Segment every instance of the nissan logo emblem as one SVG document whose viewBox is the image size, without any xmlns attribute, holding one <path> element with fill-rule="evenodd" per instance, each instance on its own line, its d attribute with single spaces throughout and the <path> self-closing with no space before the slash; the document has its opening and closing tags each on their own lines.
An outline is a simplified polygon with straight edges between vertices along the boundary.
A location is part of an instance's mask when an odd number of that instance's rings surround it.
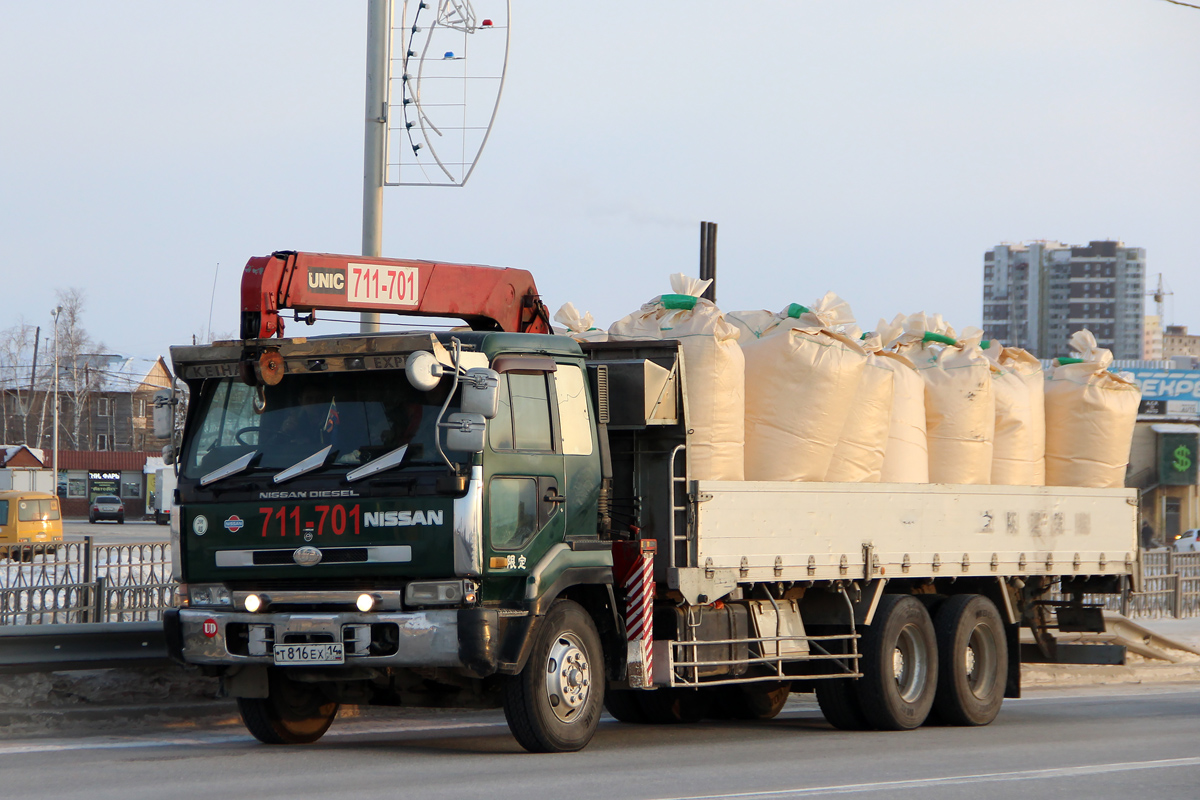
<svg viewBox="0 0 1200 800">
<path fill-rule="evenodd" d="M 293 558 L 298 565 L 305 566 L 313 566 L 321 562 L 322 558 L 322 553 L 318 548 L 310 546 L 303 546 L 294 551 Z"/>
</svg>

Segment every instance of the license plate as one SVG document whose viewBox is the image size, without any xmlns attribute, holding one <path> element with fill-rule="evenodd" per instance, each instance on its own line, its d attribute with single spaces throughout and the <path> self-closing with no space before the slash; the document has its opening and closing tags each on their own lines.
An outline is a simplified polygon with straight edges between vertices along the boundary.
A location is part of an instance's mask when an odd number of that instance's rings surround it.
<svg viewBox="0 0 1200 800">
<path fill-rule="evenodd" d="M 321 644 L 276 644 L 273 649 L 274 663 L 278 665 L 339 665 L 344 664 L 344 645 L 340 643 L 323 643 Z"/>
</svg>

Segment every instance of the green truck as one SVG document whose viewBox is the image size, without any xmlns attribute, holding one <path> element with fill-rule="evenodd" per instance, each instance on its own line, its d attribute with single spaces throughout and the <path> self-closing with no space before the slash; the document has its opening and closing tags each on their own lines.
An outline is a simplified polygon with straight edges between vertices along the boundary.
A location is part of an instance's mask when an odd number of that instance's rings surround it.
<svg viewBox="0 0 1200 800">
<path fill-rule="evenodd" d="M 1053 657 L 1052 627 L 1095 631 L 1104 621 L 1083 595 L 1118 591 L 1135 571 L 1135 511 L 1129 491 L 1034 487 L 718 482 L 690 478 L 686 364 L 680 342 L 668 340 L 586 344 L 552 334 L 528 272 L 480 267 L 283 252 L 249 260 L 243 280 L 242 339 L 172 349 L 174 369 L 190 393 L 185 425 L 173 431 L 175 395 L 162 393 L 155 418 L 179 473 L 171 539 L 181 604 L 165 617 L 172 656 L 221 678 L 250 732 L 265 744 L 306 744 L 322 737 L 342 704 L 502 709 L 520 745 L 533 752 L 578 751 L 594 736 L 603 708 L 625 723 L 668 723 L 710 717 L 767 718 L 779 713 L 790 692 L 814 692 L 829 722 L 846 729 L 911 729 L 931 716 L 966 726 L 990 723 L 1005 696 L 1019 696 L 1018 628 L 1027 625 L 1047 657 Z M 462 317 L 471 329 L 284 338 L 281 308 L 311 317 L 321 308 Z"/>
</svg>

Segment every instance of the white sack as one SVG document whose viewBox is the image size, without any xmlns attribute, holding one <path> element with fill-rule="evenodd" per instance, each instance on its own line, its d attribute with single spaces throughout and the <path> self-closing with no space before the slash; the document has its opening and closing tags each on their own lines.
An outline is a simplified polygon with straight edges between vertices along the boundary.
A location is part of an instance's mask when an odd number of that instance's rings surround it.
<svg viewBox="0 0 1200 800">
<path fill-rule="evenodd" d="M 600 342 L 607 341 L 608 337 L 607 332 L 594 326 L 594 319 L 592 314 L 588 312 L 581 315 L 571 302 L 567 302 L 554 314 L 554 319 L 565 327 L 569 336 L 579 342 Z"/>
<path fill-rule="evenodd" d="M 1136 383 L 1106 371 L 1112 360 L 1111 351 L 1098 347 L 1091 331 L 1083 330 L 1071 335 L 1070 344 L 1081 360 L 1077 363 L 1062 363 L 1064 359 L 1058 360 L 1050 378 L 1045 385 L 1046 485 L 1103 488 L 1120 488 L 1125 486 L 1125 476 L 1141 393 Z"/>
<path fill-rule="evenodd" d="M 995 485 L 1045 485 L 1045 428 L 1043 398 L 1043 373 L 1040 361 L 1024 350 L 1017 348 L 1001 348 L 999 341 L 992 341 L 990 347 L 983 351 L 992 363 L 992 384 L 996 405 L 996 418 L 991 483 Z"/>
<path fill-rule="evenodd" d="M 1000 363 L 1001 346 L 996 341 L 995 346 L 983 351 L 991 363 L 992 377 L 992 389 L 995 400 L 995 428 L 992 461 L 991 484 L 996 485 L 1033 485 L 1034 477 L 1032 429 L 1032 414 L 1029 391 L 1024 380 L 1014 372 L 1003 368 Z"/>
<path fill-rule="evenodd" d="M 929 479 L 931 483 L 952 484 L 986 484 L 990 483 L 995 425 L 995 398 L 992 391 L 990 363 L 978 346 L 983 332 L 976 330 L 965 331 L 962 340 L 956 340 L 953 329 L 941 322 L 940 317 L 918 314 L 908 318 L 905 335 L 910 345 L 900 350 L 912 360 L 925 383 L 926 426 L 929 451 Z"/>
<path fill-rule="evenodd" d="M 912 373 L 911 365 L 904 359 L 893 354 L 881 352 L 881 337 L 877 334 L 868 336 L 859 343 L 868 354 L 849 414 L 843 428 L 826 476 L 826 481 L 849 482 L 880 482 L 890 432 L 896 373 L 901 369 Z"/>
<path fill-rule="evenodd" d="M 700 296 L 712 281 L 701 281 L 676 273 L 670 279 L 674 294 L 660 296 L 611 326 L 608 333 L 610 341 L 638 339 L 680 339 L 683 348 L 684 374 L 689 430 L 687 444 L 690 478 L 702 480 L 741 480 L 743 476 L 745 393 L 745 360 L 738 344 L 739 330 L 727 322 L 715 304 Z"/>
<path fill-rule="evenodd" d="M 927 483 L 929 479 L 928 447 L 925 414 L 924 381 L 916 371 L 912 362 L 904 356 L 892 354 L 896 365 L 893 388 L 893 397 L 888 438 L 881 473 L 881 481 L 892 483 Z M 890 324 L 881 318 L 876 329 L 883 347 L 892 347 L 903 332 L 905 315 L 897 315 Z"/>
<path fill-rule="evenodd" d="M 760 338 L 779 326 L 780 316 L 776 313 L 765 310 L 754 310 L 725 313 L 725 320 L 740 330 L 739 344 L 744 345 L 749 341 Z"/>
<path fill-rule="evenodd" d="M 820 301 L 800 312 L 800 318 L 787 317 L 771 335 L 743 343 L 746 363 L 746 433 L 745 466 L 747 480 L 824 481 L 866 363 L 866 353 L 855 341 L 829 328 L 853 322 L 847 305 L 831 292 Z"/>
</svg>

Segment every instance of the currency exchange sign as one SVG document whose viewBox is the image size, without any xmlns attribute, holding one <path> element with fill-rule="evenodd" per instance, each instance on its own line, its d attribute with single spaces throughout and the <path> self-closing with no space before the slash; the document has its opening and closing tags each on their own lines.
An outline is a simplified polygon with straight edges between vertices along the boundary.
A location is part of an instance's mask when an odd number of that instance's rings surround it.
<svg viewBox="0 0 1200 800">
<path fill-rule="evenodd" d="M 1193 485 L 1197 483 L 1197 466 L 1200 435 L 1192 433 L 1160 433 L 1158 437 L 1159 455 L 1159 485 Z"/>
</svg>

